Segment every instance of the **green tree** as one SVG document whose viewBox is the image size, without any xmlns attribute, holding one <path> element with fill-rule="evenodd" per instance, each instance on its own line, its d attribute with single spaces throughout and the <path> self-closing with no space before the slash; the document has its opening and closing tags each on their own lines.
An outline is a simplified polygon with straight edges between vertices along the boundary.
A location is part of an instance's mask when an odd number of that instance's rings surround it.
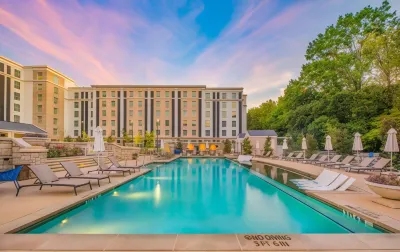
<svg viewBox="0 0 400 252">
<path fill-rule="evenodd" d="M 263 154 L 264 155 L 266 155 L 269 151 L 273 151 L 272 147 L 271 146 L 271 139 L 270 137 L 266 137 L 266 139 L 264 143 Z"/>
<path fill-rule="evenodd" d="M 142 144 L 143 143 L 143 139 L 142 135 L 138 134 L 134 137 L 134 142 L 136 146 L 138 146 Z"/>
<path fill-rule="evenodd" d="M 74 139 L 68 135 L 68 136 L 64 138 L 64 142 L 73 142 Z"/>
<path fill-rule="evenodd" d="M 250 141 L 248 137 L 244 138 L 244 139 L 242 143 L 242 153 L 245 155 L 251 155 L 252 153 L 252 146 Z"/>
<path fill-rule="evenodd" d="M 154 148 L 155 146 L 155 133 L 154 131 L 148 132 L 150 131 L 146 131 L 144 141 L 145 148 Z"/>
<path fill-rule="evenodd" d="M 231 141 L 228 139 L 227 139 L 223 142 L 224 146 L 224 150 L 223 148 L 224 153 L 228 153 L 227 154 L 231 153 L 232 145 Z"/>
<path fill-rule="evenodd" d="M 123 133 L 123 139 L 124 143 L 132 143 L 133 141 L 132 137 L 128 135 L 128 134 L 125 130 L 124 128 Z"/>
<path fill-rule="evenodd" d="M 307 134 L 306 136 L 307 148 L 306 152 L 306 156 L 309 157 L 313 154 L 317 153 L 318 151 L 318 144 L 314 137 L 310 134 Z"/>
<path fill-rule="evenodd" d="M 178 139 L 178 143 L 177 141 L 175 148 L 177 150 L 182 150 L 183 148 L 182 142 Z"/>
<path fill-rule="evenodd" d="M 114 143 L 116 139 L 112 136 L 111 135 L 109 136 L 105 139 L 107 143 Z"/>
</svg>

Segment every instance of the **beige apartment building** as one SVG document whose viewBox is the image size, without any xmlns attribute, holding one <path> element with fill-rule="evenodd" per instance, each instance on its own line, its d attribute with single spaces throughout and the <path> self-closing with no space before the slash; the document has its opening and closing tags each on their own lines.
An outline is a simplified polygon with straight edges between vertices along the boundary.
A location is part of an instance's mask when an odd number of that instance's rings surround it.
<svg viewBox="0 0 400 252">
<path fill-rule="evenodd" d="M 120 140 L 125 130 L 130 136 L 139 135 L 144 135 L 146 131 L 157 131 L 159 139 L 177 139 L 199 141 L 206 139 L 212 140 L 233 139 L 239 134 L 247 131 L 246 118 L 247 107 L 245 95 L 242 88 L 208 88 L 202 85 L 109 85 L 94 85 L 90 87 L 78 87 L 72 79 L 47 66 L 23 66 L 4 57 L 0 57 L 0 120 L 33 124 L 46 131 L 51 139 L 60 140 L 67 136 L 78 137 L 85 131 L 89 136 L 93 136 L 94 129 L 98 126 L 102 127 L 104 136 L 113 136 Z"/>
</svg>

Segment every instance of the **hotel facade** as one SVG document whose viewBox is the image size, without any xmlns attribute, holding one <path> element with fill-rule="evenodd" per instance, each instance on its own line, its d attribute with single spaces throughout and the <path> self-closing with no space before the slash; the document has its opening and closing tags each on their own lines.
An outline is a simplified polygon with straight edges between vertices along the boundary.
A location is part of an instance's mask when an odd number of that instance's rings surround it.
<svg viewBox="0 0 400 252">
<path fill-rule="evenodd" d="M 104 136 L 112 136 L 118 139 L 122 138 L 125 131 L 129 136 L 144 135 L 146 131 L 155 131 L 160 139 L 174 139 L 191 140 L 195 141 L 233 139 L 240 133 L 246 132 L 247 113 L 246 96 L 243 92 L 243 88 L 210 88 L 200 85 L 94 85 L 90 87 L 80 87 L 70 78 L 48 66 L 23 66 L 9 59 L 0 56 L 0 121 L 6 121 L 32 124 L 46 131 L 52 140 L 61 140 L 65 137 L 79 137 L 84 130 L 89 136 L 93 136 L 94 129 L 98 126 L 102 127 Z"/>
</svg>

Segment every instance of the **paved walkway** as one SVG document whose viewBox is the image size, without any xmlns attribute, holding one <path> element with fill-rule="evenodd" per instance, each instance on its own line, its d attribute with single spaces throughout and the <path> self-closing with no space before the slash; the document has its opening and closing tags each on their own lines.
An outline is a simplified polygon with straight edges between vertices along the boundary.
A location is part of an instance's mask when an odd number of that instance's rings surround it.
<svg viewBox="0 0 400 252">
<path fill-rule="evenodd" d="M 311 191 L 307 193 L 317 198 L 330 204 L 346 210 L 351 213 L 356 214 L 371 222 L 378 224 L 393 231 L 400 232 L 400 208 L 392 208 L 382 205 L 383 204 L 389 205 L 398 204 L 398 202 L 392 200 L 384 199 L 372 192 L 365 183 L 365 179 L 372 173 L 359 173 L 347 172 L 342 169 L 330 169 L 356 179 L 352 187 L 347 192 L 338 192 L 334 191 L 328 192 L 321 192 Z M 255 158 L 252 160 L 285 168 L 289 170 L 296 171 L 303 174 L 307 174 L 312 177 L 316 177 L 321 173 L 324 168 L 319 166 L 289 161 L 278 160 L 266 158 Z M 379 200 L 380 204 L 374 202 Z"/>
</svg>

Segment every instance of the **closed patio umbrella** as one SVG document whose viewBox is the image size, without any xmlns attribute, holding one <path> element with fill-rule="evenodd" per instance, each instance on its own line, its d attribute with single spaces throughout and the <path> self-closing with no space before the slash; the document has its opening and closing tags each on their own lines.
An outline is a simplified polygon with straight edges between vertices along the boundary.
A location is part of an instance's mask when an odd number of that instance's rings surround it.
<svg viewBox="0 0 400 252">
<path fill-rule="evenodd" d="M 256 156 L 259 152 L 259 150 L 260 146 L 259 141 L 256 141 Z"/>
<path fill-rule="evenodd" d="M 287 139 L 286 138 L 283 140 L 282 151 L 283 149 L 283 154 L 285 154 L 285 150 L 289 150 L 288 149 Z"/>
<path fill-rule="evenodd" d="M 93 151 L 97 152 L 98 160 L 98 165 L 99 163 L 99 158 L 100 152 L 106 151 L 105 150 L 105 148 L 103 136 L 103 131 L 101 127 L 99 126 L 97 126 L 94 131 L 94 140 Z"/>
<path fill-rule="evenodd" d="M 354 136 L 354 140 L 352 150 L 355 151 L 356 151 L 358 160 L 359 160 L 359 151 L 362 151 L 363 149 L 363 147 L 361 139 L 361 134 L 357 132 Z"/>
<path fill-rule="evenodd" d="M 397 131 L 393 128 L 391 128 L 387 133 L 388 135 L 384 150 L 386 152 L 390 152 L 391 154 L 391 167 L 393 167 L 393 152 L 399 152 L 399 146 L 397 140 L 397 135 L 396 137 Z"/>
<path fill-rule="evenodd" d="M 303 154 L 304 160 L 305 158 L 305 152 L 307 149 L 307 144 L 306 139 L 307 138 L 303 137 L 302 142 L 302 149 L 304 153 Z"/>
<path fill-rule="evenodd" d="M 331 141 L 331 137 L 328 135 L 327 137 L 326 135 L 325 150 L 327 150 L 328 152 L 328 161 L 330 160 L 329 151 L 330 151 L 333 150 Z"/>
</svg>

